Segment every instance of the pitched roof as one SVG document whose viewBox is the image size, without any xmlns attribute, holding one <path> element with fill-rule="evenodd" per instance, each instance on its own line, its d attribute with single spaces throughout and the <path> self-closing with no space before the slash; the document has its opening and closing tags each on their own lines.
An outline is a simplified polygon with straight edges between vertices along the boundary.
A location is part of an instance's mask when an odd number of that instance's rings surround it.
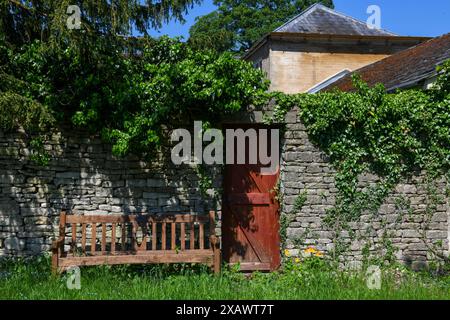
<svg viewBox="0 0 450 320">
<path fill-rule="evenodd" d="M 381 82 L 389 92 L 399 88 L 410 87 L 420 83 L 422 80 L 430 78 L 436 74 L 436 67 L 447 59 L 450 59 L 450 33 L 435 38 L 411 48 L 405 50 L 353 72 L 360 74 L 363 80 L 371 86 Z M 353 73 L 346 76 L 324 88 L 322 91 L 328 91 L 334 88 L 337 88 L 343 91 L 350 91 L 354 90 L 351 77 Z"/>
<path fill-rule="evenodd" d="M 334 83 L 340 79 L 351 73 L 351 71 L 347 69 L 345 69 L 343 70 L 313 86 L 313 87 L 308 90 L 308 93 L 316 93 L 322 90 L 327 87 L 331 84 Z"/>
<path fill-rule="evenodd" d="M 273 31 L 276 32 L 304 33 L 327 34 L 354 35 L 393 36 L 396 34 L 380 29 L 372 29 L 367 26 L 367 23 L 361 21 L 338 12 L 319 3 L 313 5 L 286 23 Z"/>
</svg>

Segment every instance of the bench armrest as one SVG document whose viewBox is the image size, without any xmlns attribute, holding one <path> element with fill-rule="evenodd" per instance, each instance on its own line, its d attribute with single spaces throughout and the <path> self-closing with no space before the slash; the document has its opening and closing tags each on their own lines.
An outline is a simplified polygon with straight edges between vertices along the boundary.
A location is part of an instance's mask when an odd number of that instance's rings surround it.
<svg viewBox="0 0 450 320">
<path fill-rule="evenodd" d="M 215 235 L 211 235 L 210 238 L 210 244 L 213 255 L 213 269 L 215 274 L 219 274 L 220 273 L 221 265 L 221 255 L 219 242 L 219 238 Z"/>
<path fill-rule="evenodd" d="M 53 241 L 52 246 L 52 252 L 55 253 L 59 253 L 63 251 L 64 237 L 60 236 L 57 240 Z"/>
<path fill-rule="evenodd" d="M 217 249 L 217 244 L 218 246 L 219 241 L 218 237 L 214 235 L 212 235 L 208 238 L 210 238 L 210 242 L 212 250 L 213 249 Z"/>
</svg>

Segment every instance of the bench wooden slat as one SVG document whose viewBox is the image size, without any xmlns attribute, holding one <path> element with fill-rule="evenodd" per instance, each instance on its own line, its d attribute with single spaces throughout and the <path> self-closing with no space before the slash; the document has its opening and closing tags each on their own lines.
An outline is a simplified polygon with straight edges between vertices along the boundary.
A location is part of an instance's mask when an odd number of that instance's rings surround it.
<svg viewBox="0 0 450 320">
<path fill-rule="evenodd" d="M 143 251 L 147 250 L 147 245 L 148 235 L 147 237 L 148 230 L 148 226 L 147 224 L 142 228 L 143 236 L 142 241 L 140 246 L 139 249 Z"/>
<path fill-rule="evenodd" d="M 210 211 L 209 214 L 209 232 L 210 236 L 213 235 L 215 235 L 215 213 L 214 211 Z"/>
<path fill-rule="evenodd" d="M 107 251 L 106 253 L 102 253 L 102 252 L 98 250 L 94 253 L 90 254 L 86 257 L 99 256 L 116 256 L 139 255 L 149 255 L 162 254 L 160 255 L 169 254 L 173 254 L 182 253 L 178 250 L 169 250 L 171 249 L 163 251 L 161 250 L 152 251 L 154 250 L 140 251 L 137 252 L 133 250 L 119 251 L 117 251 L 114 253 Z M 188 254 L 200 254 L 211 255 L 211 251 L 208 249 L 199 250 L 199 249 L 192 250 L 188 249 L 183 252 L 183 253 Z M 69 255 L 70 256 L 62 257 L 64 259 L 73 258 L 73 257 Z M 85 257 L 83 256 L 76 256 L 79 257 Z"/>
<path fill-rule="evenodd" d="M 199 226 L 199 249 L 204 249 L 204 225 L 202 222 Z"/>
<path fill-rule="evenodd" d="M 219 241 L 217 237 L 216 236 L 215 230 L 216 226 L 215 217 L 215 212 L 211 210 L 209 213 L 210 235 L 210 246 L 213 253 L 213 270 L 215 274 L 220 273 L 221 265 L 221 255 Z"/>
<path fill-rule="evenodd" d="M 134 222 L 133 220 L 131 224 L 132 226 L 131 243 L 132 248 L 136 251 L 138 250 L 137 239 L 137 228 L 135 220 Z"/>
<path fill-rule="evenodd" d="M 52 244 L 52 273 L 55 274 L 59 272 L 59 268 L 60 258 L 64 251 L 65 234 L 66 220 L 66 214 L 65 210 L 62 210 L 60 214 L 59 229 L 59 236 Z"/>
<path fill-rule="evenodd" d="M 67 217 L 68 217 L 65 212 L 66 211 L 62 211 L 60 217 L 59 230 L 59 234 L 60 236 L 65 235 L 65 230 L 67 221 Z"/>
<path fill-rule="evenodd" d="M 91 251 L 93 254 L 96 250 L 96 235 L 97 231 L 96 230 L 97 224 L 95 223 L 92 224 L 91 237 Z"/>
<path fill-rule="evenodd" d="M 181 232 L 180 238 L 180 242 L 181 250 L 184 251 L 185 249 L 185 240 L 186 236 L 185 229 L 185 223 L 181 223 L 180 228 L 180 234 Z"/>
<path fill-rule="evenodd" d="M 86 225 L 84 222 L 82 225 L 82 238 L 81 242 L 82 250 L 83 254 L 86 254 Z"/>
<path fill-rule="evenodd" d="M 164 215 L 143 215 L 139 216 L 131 215 L 67 215 L 67 219 L 66 223 L 101 223 L 128 223 L 145 220 L 149 223 L 154 222 L 175 222 L 179 223 L 184 222 L 208 222 L 209 220 L 208 216 L 200 215 L 182 214 L 178 215 L 166 214 Z"/>
<path fill-rule="evenodd" d="M 157 226 L 156 222 L 152 222 L 152 250 L 156 250 L 157 248 Z"/>
<path fill-rule="evenodd" d="M 124 251 L 126 250 L 126 234 L 125 223 L 121 223 L 121 250 Z"/>
<path fill-rule="evenodd" d="M 114 253 L 115 253 L 116 249 L 115 250 L 116 238 L 116 223 L 114 223 L 112 224 L 111 235 L 111 252 Z"/>
<path fill-rule="evenodd" d="M 161 250 L 166 250 L 166 222 L 162 222 L 162 245 Z"/>
<path fill-rule="evenodd" d="M 64 258 L 60 260 L 60 267 L 69 267 L 74 265 L 83 266 L 107 264 L 109 265 L 118 264 L 134 264 L 157 263 L 206 263 L 210 265 L 213 263 L 213 258 L 210 253 L 206 254 L 186 251 L 185 253 L 170 253 L 166 251 L 162 254 L 158 252 L 154 252 L 147 254 L 132 254 L 128 255 L 106 256 L 104 255 L 100 256 L 74 257 Z"/>
<path fill-rule="evenodd" d="M 190 248 L 191 250 L 195 249 L 195 225 L 192 221 L 190 224 Z"/>
<path fill-rule="evenodd" d="M 171 225 L 171 250 L 175 250 L 176 248 L 176 223 L 172 222 Z"/>
<path fill-rule="evenodd" d="M 101 250 L 103 253 L 106 252 L 106 224 L 104 223 L 102 223 L 102 233 L 101 246 Z"/>
</svg>

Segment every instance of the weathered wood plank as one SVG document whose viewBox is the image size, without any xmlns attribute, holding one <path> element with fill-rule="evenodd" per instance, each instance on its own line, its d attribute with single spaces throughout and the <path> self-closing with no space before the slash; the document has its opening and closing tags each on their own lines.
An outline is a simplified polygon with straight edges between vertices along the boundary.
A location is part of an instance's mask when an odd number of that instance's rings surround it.
<svg viewBox="0 0 450 320">
<path fill-rule="evenodd" d="M 207 254 L 189 252 L 183 253 L 171 253 L 166 251 L 163 255 L 155 251 L 151 254 L 134 254 L 117 256 L 110 255 L 79 257 L 62 258 L 59 262 L 59 267 L 67 267 L 75 265 L 82 266 L 108 264 L 108 265 L 119 264 L 141 264 L 164 263 L 200 263 L 213 264 L 213 257 L 210 252 Z"/>
<path fill-rule="evenodd" d="M 181 223 L 180 228 L 180 240 L 181 250 L 184 251 L 185 249 L 186 232 L 185 231 L 185 223 Z"/>
<path fill-rule="evenodd" d="M 86 225 L 84 222 L 82 225 L 82 237 L 81 242 L 82 250 L 83 254 L 86 254 Z"/>
<path fill-rule="evenodd" d="M 112 224 L 111 235 L 111 252 L 114 253 L 115 253 L 116 248 L 115 244 L 116 246 L 116 224 L 114 223 Z"/>
<path fill-rule="evenodd" d="M 131 244 L 132 248 L 136 251 L 138 250 L 137 239 L 137 226 L 135 221 L 133 221 L 132 224 Z"/>
<path fill-rule="evenodd" d="M 96 237 L 97 229 L 96 231 L 97 224 L 95 223 L 93 223 L 91 229 L 91 253 L 94 253 L 96 250 Z"/>
<path fill-rule="evenodd" d="M 67 216 L 65 211 L 62 211 L 60 215 L 59 231 L 59 235 L 65 237 L 65 231 L 67 220 Z"/>
<path fill-rule="evenodd" d="M 125 223 L 121 223 L 121 250 L 124 251 L 126 250 L 126 234 Z"/>
<path fill-rule="evenodd" d="M 148 224 L 146 224 L 142 229 L 144 234 L 143 237 L 139 250 L 145 250 L 143 251 L 147 250 L 148 233 Z"/>
<path fill-rule="evenodd" d="M 211 236 L 215 236 L 216 233 L 215 232 L 216 223 L 215 222 L 215 211 L 211 210 L 209 213 L 209 236 L 211 240 Z M 211 243 L 210 244 L 210 249 L 214 249 Z"/>
<path fill-rule="evenodd" d="M 117 251 L 113 254 L 114 253 L 107 251 L 104 255 L 101 251 L 97 251 L 93 254 L 88 256 L 115 256 L 138 255 L 142 255 L 165 254 L 178 254 L 181 252 L 178 250 L 171 250 L 169 249 L 164 251 L 160 250 L 155 251 L 155 252 L 151 250 L 143 251 L 136 252 L 131 250 L 123 251 Z M 209 255 L 213 256 L 212 250 L 206 249 L 201 250 L 199 249 L 192 250 L 188 249 L 183 252 L 183 253 L 188 254 L 192 254 Z M 70 258 L 73 256 L 68 256 L 66 257 L 62 257 L 65 258 Z"/>
<path fill-rule="evenodd" d="M 271 193 L 235 193 L 227 196 L 227 199 L 228 203 L 232 204 L 251 205 L 262 205 L 266 204 L 267 205 L 272 203 L 272 198 L 270 194 Z"/>
<path fill-rule="evenodd" d="M 211 235 L 210 238 L 211 248 L 213 252 L 213 270 L 215 274 L 216 274 L 220 273 L 221 265 L 221 255 L 219 243 L 218 239 L 215 235 Z"/>
<path fill-rule="evenodd" d="M 105 253 L 106 251 L 106 224 L 104 223 L 102 223 L 102 234 L 101 245 L 101 249 L 102 253 Z"/>
<path fill-rule="evenodd" d="M 200 223 L 199 228 L 199 249 L 204 249 L 204 224 L 202 223 Z"/>
<path fill-rule="evenodd" d="M 52 272 L 53 274 L 57 274 L 60 270 L 59 266 L 60 258 L 61 255 L 64 250 L 65 232 L 66 218 L 66 213 L 63 209 L 60 214 L 59 229 L 59 235 L 58 239 L 53 242 L 52 245 Z"/>
<path fill-rule="evenodd" d="M 171 226 L 171 250 L 175 250 L 176 248 L 176 223 L 173 223 L 172 221 Z"/>
<path fill-rule="evenodd" d="M 210 211 L 209 214 L 209 218 L 210 236 L 213 235 L 215 235 L 215 211 Z"/>
<path fill-rule="evenodd" d="M 191 250 L 195 249 L 195 226 L 193 222 L 191 222 L 190 225 L 190 248 Z"/>
<path fill-rule="evenodd" d="M 152 222 L 152 249 L 153 251 L 157 250 L 157 224 L 156 222 Z"/>
<path fill-rule="evenodd" d="M 162 222 L 162 226 L 161 239 L 162 245 L 161 250 L 166 250 L 166 222 Z"/>
<path fill-rule="evenodd" d="M 179 223 L 184 222 L 208 222 L 208 216 L 202 215 L 181 214 L 179 215 L 166 214 L 164 215 L 142 215 L 138 216 L 134 215 L 67 215 L 67 223 L 71 224 L 72 223 L 129 223 L 138 221 L 141 222 L 145 220 L 149 223 L 154 222 L 161 222 L 165 221 L 166 223 L 175 222 Z"/>
</svg>

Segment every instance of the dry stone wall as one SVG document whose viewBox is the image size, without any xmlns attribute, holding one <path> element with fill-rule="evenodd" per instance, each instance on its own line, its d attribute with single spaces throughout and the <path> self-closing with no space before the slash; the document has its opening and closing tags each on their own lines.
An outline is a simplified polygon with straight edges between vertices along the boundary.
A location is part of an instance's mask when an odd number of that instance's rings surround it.
<svg viewBox="0 0 450 320">
<path fill-rule="evenodd" d="M 378 214 L 363 214 L 357 222 L 351 224 L 350 229 L 341 235 L 348 248 L 345 261 L 352 266 L 360 266 L 366 257 L 384 257 L 391 253 L 399 260 L 419 270 L 435 257 L 433 251 L 439 255 L 448 256 L 450 232 L 449 226 L 450 212 L 448 192 L 449 188 L 444 178 L 434 181 L 432 185 L 436 187 L 435 195 L 437 199 L 435 207 L 428 191 L 429 185 L 425 181 L 425 175 L 422 171 L 398 185 L 379 208 Z M 290 223 L 286 226 L 287 248 L 293 256 L 301 255 L 307 247 L 311 246 L 323 252 L 332 252 L 335 245 L 335 234 L 324 222 L 326 210 L 334 207 L 338 190 L 335 185 L 335 172 L 324 153 L 311 142 L 295 110 L 286 116 L 286 130 L 282 144 L 281 175 L 281 191 L 283 198 L 282 214 L 288 216 Z M 360 177 L 360 187 L 364 188 L 372 185 L 379 180 L 375 175 L 365 175 Z M 303 197 L 305 201 L 300 209 L 296 209 L 295 202 L 298 197 Z"/>
<path fill-rule="evenodd" d="M 202 214 L 212 209 L 217 209 L 219 222 L 216 230 L 220 233 L 220 202 L 222 182 L 221 169 L 212 167 L 209 173 L 213 184 L 205 196 L 200 190 L 200 179 L 194 167 L 172 165 L 170 161 L 162 159 L 144 161 L 132 156 L 122 160 L 111 156 L 111 146 L 103 143 L 100 138 L 83 131 L 62 130 L 52 133 L 44 146 L 52 159 L 47 167 L 36 166 L 29 159 L 30 151 L 26 146 L 27 137 L 22 133 L 0 133 L 0 256 L 18 256 L 38 254 L 48 250 L 56 233 L 59 213 L 62 207 L 74 213 L 95 214 L 122 213 L 162 213 L 166 212 Z M 387 256 L 390 252 L 399 260 L 415 268 L 420 268 L 433 259 L 433 253 L 449 256 L 450 212 L 448 193 L 449 187 L 444 179 L 436 181 L 438 204 L 429 212 L 429 197 L 423 173 L 418 173 L 402 183 L 386 198 L 376 214 L 363 214 L 360 220 L 351 224 L 351 229 L 341 234 L 348 247 L 345 261 L 358 266 L 369 256 Z M 295 256 L 300 255 L 307 247 L 312 246 L 326 254 L 333 252 L 335 244 L 335 234 L 324 222 L 326 211 L 335 205 L 338 190 L 335 185 L 335 172 L 324 153 L 310 141 L 305 128 L 293 110 L 286 117 L 286 128 L 281 144 L 280 188 L 281 198 L 281 215 L 290 217 L 289 222 L 285 227 L 286 233 L 285 247 Z M 263 121 L 263 112 L 254 111 L 236 117 L 239 122 L 256 123 Z M 365 175 L 360 178 L 361 188 L 372 185 L 379 179 L 375 176 Z M 306 198 L 301 208 L 296 208 L 295 203 L 299 195 Z"/>
<path fill-rule="evenodd" d="M 29 160 L 30 151 L 26 146 L 27 137 L 22 133 L 0 133 L 0 256 L 23 256 L 37 254 L 49 250 L 57 231 L 60 210 L 64 208 L 73 213 L 95 214 L 126 213 L 182 213 L 203 214 L 212 209 L 221 209 L 213 198 L 213 189 L 206 190 L 206 195 L 200 192 L 199 176 L 193 166 L 175 166 L 164 160 L 143 161 L 136 157 L 131 156 L 124 159 L 117 159 L 111 155 L 111 146 L 103 143 L 98 136 L 92 136 L 83 131 L 60 130 L 51 134 L 44 147 L 52 157 L 47 167 L 37 166 Z M 216 168 L 211 168 L 212 186 L 218 188 L 221 184 L 221 177 Z"/>
</svg>

